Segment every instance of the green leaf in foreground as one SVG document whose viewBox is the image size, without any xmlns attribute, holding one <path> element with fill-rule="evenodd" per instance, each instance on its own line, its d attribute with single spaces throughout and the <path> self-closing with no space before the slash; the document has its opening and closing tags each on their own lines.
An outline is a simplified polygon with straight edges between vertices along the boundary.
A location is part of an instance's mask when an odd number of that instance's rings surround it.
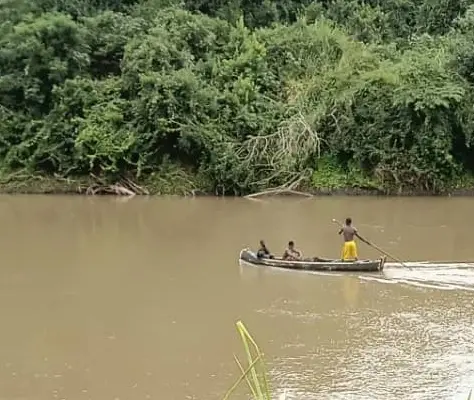
<svg viewBox="0 0 474 400">
<path fill-rule="evenodd" d="M 242 381 L 245 379 L 252 394 L 254 400 L 270 400 L 271 397 L 263 356 L 258 346 L 242 322 L 238 321 L 236 325 L 244 347 L 248 363 L 248 366 L 244 369 L 242 364 L 234 354 L 234 357 L 241 372 L 241 375 L 237 381 L 227 393 L 224 398 L 224 400 L 228 399 Z"/>
</svg>

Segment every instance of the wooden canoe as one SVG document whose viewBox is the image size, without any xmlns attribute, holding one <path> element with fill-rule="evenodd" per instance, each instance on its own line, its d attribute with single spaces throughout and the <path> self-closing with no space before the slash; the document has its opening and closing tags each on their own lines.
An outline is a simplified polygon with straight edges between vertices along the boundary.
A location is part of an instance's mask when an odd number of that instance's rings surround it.
<svg viewBox="0 0 474 400">
<path fill-rule="evenodd" d="M 382 271 L 385 263 L 385 257 L 375 260 L 343 261 L 339 259 L 328 259 L 316 257 L 312 258 L 307 258 L 300 261 L 292 261 L 284 260 L 280 257 L 276 257 L 272 259 L 268 258 L 258 258 L 256 253 L 247 248 L 240 251 L 239 261 L 258 266 L 267 266 L 279 268 L 300 270 L 321 271 L 336 271 L 359 272 L 375 272 Z"/>
</svg>

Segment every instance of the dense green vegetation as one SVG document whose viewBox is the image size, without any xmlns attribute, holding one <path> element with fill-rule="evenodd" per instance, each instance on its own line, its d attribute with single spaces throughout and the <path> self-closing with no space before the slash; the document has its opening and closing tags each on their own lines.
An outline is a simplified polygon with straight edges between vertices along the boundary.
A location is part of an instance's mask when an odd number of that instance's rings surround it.
<svg viewBox="0 0 474 400">
<path fill-rule="evenodd" d="M 117 182 L 138 183 L 158 192 L 188 192 L 194 190 L 222 194 L 241 194 L 296 182 L 307 187 L 351 187 L 438 192 L 460 184 L 474 171 L 474 0 L 338 0 L 328 1 L 288 0 L 183 0 L 0 0 L 0 183 L 20 181 L 16 177 L 52 177 L 58 182 L 86 181 L 106 185 Z"/>
</svg>

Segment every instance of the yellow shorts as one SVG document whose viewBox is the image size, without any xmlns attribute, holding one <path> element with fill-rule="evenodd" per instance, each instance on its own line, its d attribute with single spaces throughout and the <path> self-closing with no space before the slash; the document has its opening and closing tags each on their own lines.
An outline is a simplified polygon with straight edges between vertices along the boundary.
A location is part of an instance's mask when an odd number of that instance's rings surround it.
<svg viewBox="0 0 474 400">
<path fill-rule="evenodd" d="M 344 243 L 342 251 L 342 259 L 345 260 L 353 260 L 358 258 L 357 251 L 357 247 L 355 241 L 350 241 Z"/>
</svg>

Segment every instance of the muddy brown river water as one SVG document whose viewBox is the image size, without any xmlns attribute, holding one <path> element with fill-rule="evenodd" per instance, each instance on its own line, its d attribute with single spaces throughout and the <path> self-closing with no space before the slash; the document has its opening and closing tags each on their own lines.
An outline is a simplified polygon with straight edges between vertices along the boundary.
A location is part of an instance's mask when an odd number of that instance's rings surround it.
<svg viewBox="0 0 474 400">
<path fill-rule="evenodd" d="M 265 353 L 275 397 L 285 391 L 289 399 L 465 399 L 474 382 L 474 263 L 474 198 L 398 198 L 331 197 L 280 200 L 144 198 L 135 199 L 28 196 L 1 196 L 0 201 L 0 318 L 0 399 L 30 400 L 63 399 L 131 400 L 146 399 L 220 400 L 239 375 L 232 354 L 242 355 L 242 349 L 234 323 L 242 319 Z M 304 253 L 338 258 L 342 241 L 330 219 L 351 216 L 360 232 L 387 251 L 411 263 L 412 270 L 390 263 L 382 274 L 313 273 L 263 269 L 238 264 L 239 249 L 257 244 L 263 237 L 272 251 L 280 253 L 291 238 Z M 360 243 L 359 252 L 362 258 L 378 257 L 378 252 Z M 244 388 L 233 398 L 248 399 Z M 420 261 L 444 261 L 435 264 Z"/>
</svg>

